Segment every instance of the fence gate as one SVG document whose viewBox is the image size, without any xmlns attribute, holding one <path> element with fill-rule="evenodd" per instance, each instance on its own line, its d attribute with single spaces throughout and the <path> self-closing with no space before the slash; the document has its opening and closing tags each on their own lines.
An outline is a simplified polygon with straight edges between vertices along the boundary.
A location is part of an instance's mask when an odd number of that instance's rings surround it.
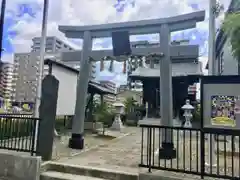
<svg viewBox="0 0 240 180">
<path fill-rule="evenodd" d="M 172 127 L 153 125 L 139 125 L 142 129 L 141 159 L 139 166 L 148 168 L 150 173 L 152 168 L 153 169 L 165 170 L 183 173 L 198 175 L 202 178 L 205 176 L 228 179 L 240 179 L 240 152 L 239 154 L 240 146 L 240 130 L 231 130 L 211 128 L 194 128 Z M 166 131 L 171 131 L 173 135 L 174 146 L 178 156 L 174 159 L 160 159 L 158 151 L 161 146 L 162 139 L 161 138 Z M 214 146 L 209 146 L 208 138 L 215 140 L 211 142 Z"/>
<path fill-rule="evenodd" d="M 39 118 L 35 118 L 30 114 L 0 114 L 0 149 L 12 150 L 16 151 L 25 152 L 29 152 L 33 156 L 36 152 L 36 135 L 38 130 L 36 128 L 38 123 L 40 119 Z"/>
</svg>

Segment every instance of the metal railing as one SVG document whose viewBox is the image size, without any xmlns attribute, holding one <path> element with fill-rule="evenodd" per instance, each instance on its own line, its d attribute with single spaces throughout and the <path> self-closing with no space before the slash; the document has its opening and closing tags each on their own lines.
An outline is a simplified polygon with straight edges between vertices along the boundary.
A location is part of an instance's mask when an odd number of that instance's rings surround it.
<svg viewBox="0 0 240 180">
<path fill-rule="evenodd" d="M 143 125 L 139 125 L 142 129 L 141 158 L 140 167 L 146 167 L 151 173 L 151 169 L 155 169 L 171 171 L 190 174 L 198 175 L 202 177 L 207 176 L 216 178 L 233 179 L 240 179 L 240 130 L 235 130 L 211 128 L 193 128 L 173 127 L 154 125 Z M 162 144 L 162 137 L 171 131 L 173 138 L 174 147 L 176 150 L 176 159 L 161 159 L 159 155 L 159 150 Z"/>
<path fill-rule="evenodd" d="M 36 125 L 39 120 L 38 118 L 35 118 L 28 114 L 0 114 L 0 149 L 15 150 L 13 151 L 28 152 L 32 154 L 30 155 L 34 155 L 36 152 L 36 140 L 35 142 L 36 134 Z"/>
</svg>

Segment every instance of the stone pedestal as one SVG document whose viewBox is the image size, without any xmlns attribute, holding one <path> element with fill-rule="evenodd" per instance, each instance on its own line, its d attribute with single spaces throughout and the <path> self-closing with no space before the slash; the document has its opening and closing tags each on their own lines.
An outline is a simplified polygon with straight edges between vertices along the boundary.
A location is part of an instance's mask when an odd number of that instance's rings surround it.
<svg viewBox="0 0 240 180">
<path fill-rule="evenodd" d="M 111 129 L 120 131 L 123 127 L 123 124 L 122 123 L 120 114 L 116 115 L 113 123 L 111 127 Z"/>
<path fill-rule="evenodd" d="M 72 133 L 72 135 L 70 139 L 69 138 L 69 143 L 68 147 L 71 148 L 76 149 L 80 149 L 80 150 L 84 148 L 84 138 L 82 134 L 78 134 Z"/>
<path fill-rule="evenodd" d="M 175 159 L 176 157 L 176 149 L 174 147 L 173 143 L 165 142 L 164 143 L 163 141 L 162 146 L 159 150 L 159 159 Z"/>
</svg>

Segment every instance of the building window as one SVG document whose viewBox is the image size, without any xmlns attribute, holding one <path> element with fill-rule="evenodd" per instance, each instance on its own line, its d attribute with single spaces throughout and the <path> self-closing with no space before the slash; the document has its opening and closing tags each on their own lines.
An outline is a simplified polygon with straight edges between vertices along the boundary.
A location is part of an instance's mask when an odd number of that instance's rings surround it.
<svg viewBox="0 0 240 180">
<path fill-rule="evenodd" d="M 223 51 L 220 55 L 220 59 L 219 66 L 220 64 L 219 71 L 220 69 L 219 73 L 222 74 L 224 70 L 224 53 Z"/>
</svg>

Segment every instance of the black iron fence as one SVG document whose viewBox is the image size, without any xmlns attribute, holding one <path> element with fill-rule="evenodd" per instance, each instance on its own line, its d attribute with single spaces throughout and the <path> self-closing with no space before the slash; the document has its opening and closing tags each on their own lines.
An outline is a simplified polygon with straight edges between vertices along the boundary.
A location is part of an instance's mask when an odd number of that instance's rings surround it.
<svg viewBox="0 0 240 180">
<path fill-rule="evenodd" d="M 240 179 L 240 131 L 236 130 L 209 128 L 198 129 L 194 128 L 173 127 L 154 125 L 139 125 L 142 129 L 141 159 L 139 166 L 148 168 L 149 172 L 153 169 L 165 170 L 190 174 L 198 175 L 202 177 L 207 176 L 216 178 L 233 179 Z M 161 148 L 162 138 L 168 132 L 172 132 L 174 147 L 176 150 L 176 158 L 168 160 L 166 159 L 161 159 L 159 155 L 159 148 Z"/>
<path fill-rule="evenodd" d="M 28 114 L 0 114 L 0 149 L 15 150 L 13 151 L 30 152 L 33 156 L 36 152 L 36 139 L 38 128 L 37 130 L 37 125 L 39 121 L 39 119 L 37 118 L 33 118 L 32 115 Z"/>
</svg>

